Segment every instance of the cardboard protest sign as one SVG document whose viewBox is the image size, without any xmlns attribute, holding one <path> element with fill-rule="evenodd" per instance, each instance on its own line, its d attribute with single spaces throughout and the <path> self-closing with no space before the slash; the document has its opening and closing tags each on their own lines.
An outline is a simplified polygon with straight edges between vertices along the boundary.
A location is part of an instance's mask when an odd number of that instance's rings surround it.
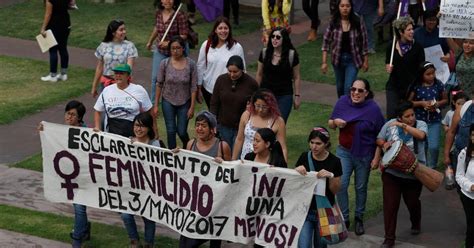
<svg viewBox="0 0 474 248">
<path fill-rule="evenodd" d="M 88 128 L 73 127 L 43 122 L 44 129 L 41 133 L 43 161 L 44 192 L 47 199 L 54 202 L 72 202 L 98 208 L 144 216 L 149 219 L 165 225 L 188 237 L 206 239 L 219 239 L 242 243 L 249 243 L 253 242 L 270 247 L 296 247 L 300 230 L 308 212 L 314 189 L 317 184 L 325 184 L 325 180 L 316 179 L 314 172 L 309 176 L 301 176 L 294 170 L 270 167 L 263 164 L 247 161 L 238 161 L 215 163 L 211 157 L 183 149 L 177 153 L 136 142 L 133 145 L 129 139 L 111 134 L 94 132 Z"/>
<path fill-rule="evenodd" d="M 474 1 L 458 0 L 441 0 L 440 11 L 442 14 L 440 18 L 440 37 L 465 38 L 474 39 Z"/>
</svg>

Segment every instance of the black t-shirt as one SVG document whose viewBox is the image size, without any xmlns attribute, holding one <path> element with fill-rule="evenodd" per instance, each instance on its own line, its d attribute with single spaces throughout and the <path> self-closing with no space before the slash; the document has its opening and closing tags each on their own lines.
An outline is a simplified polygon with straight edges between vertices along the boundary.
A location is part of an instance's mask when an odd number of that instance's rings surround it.
<svg viewBox="0 0 474 248">
<path fill-rule="evenodd" d="M 68 11 L 69 0 L 48 0 L 53 6 L 51 17 L 51 18 L 47 25 L 47 29 L 58 30 L 62 30 L 67 29 L 71 26 L 70 17 Z"/>
<path fill-rule="evenodd" d="M 340 177 L 342 174 L 342 168 L 341 164 L 340 159 L 331 153 L 329 153 L 328 157 L 322 161 L 316 161 L 311 155 L 316 172 L 317 172 L 323 169 L 333 173 L 335 177 Z M 308 160 L 308 152 L 303 152 L 300 156 L 295 166 L 295 168 L 301 165 L 304 165 L 307 171 L 310 171 Z M 335 201 L 335 195 L 330 191 L 329 186 L 329 180 L 326 180 L 326 195 L 332 205 Z M 315 197 L 314 199 L 314 195 L 311 204 L 311 209 L 316 210 Z"/>
<path fill-rule="evenodd" d="M 273 159 L 274 161 L 271 165 L 282 168 L 287 168 L 287 164 L 282 156 L 277 156 Z M 256 154 L 253 152 L 249 152 L 251 153 L 247 153 L 244 158 L 245 160 L 254 161 L 255 159 Z"/>
<path fill-rule="evenodd" d="M 260 52 L 259 61 L 264 65 L 263 70 L 263 75 L 261 84 L 261 88 L 265 88 L 271 90 L 275 96 L 292 95 L 293 93 L 293 67 L 299 64 L 299 58 L 297 53 L 295 52 L 293 57 L 293 61 L 291 65 L 288 57 L 285 62 L 282 61 L 277 65 L 270 64 L 268 65 L 264 63 L 263 54 L 262 52 Z"/>
</svg>

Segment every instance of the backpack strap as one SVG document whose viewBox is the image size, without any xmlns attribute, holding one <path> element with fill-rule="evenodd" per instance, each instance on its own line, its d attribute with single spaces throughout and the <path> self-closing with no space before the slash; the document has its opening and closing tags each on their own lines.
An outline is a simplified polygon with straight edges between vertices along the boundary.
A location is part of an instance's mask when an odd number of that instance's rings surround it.
<svg viewBox="0 0 474 248">
<path fill-rule="evenodd" d="M 290 67 L 293 67 L 294 58 L 295 52 L 295 50 L 291 49 L 289 51 L 289 55 L 288 60 L 289 58 L 289 63 Z"/>
<path fill-rule="evenodd" d="M 315 167 L 313 161 L 311 153 L 311 151 L 308 151 L 307 156 L 308 160 L 308 164 L 310 168 L 310 171 L 315 171 Z"/>
<path fill-rule="evenodd" d="M 265 46 L 262 50 L 262 63 L 264 61 L 266 56 L 266 52 L 267 48 Z"/>
</svg>

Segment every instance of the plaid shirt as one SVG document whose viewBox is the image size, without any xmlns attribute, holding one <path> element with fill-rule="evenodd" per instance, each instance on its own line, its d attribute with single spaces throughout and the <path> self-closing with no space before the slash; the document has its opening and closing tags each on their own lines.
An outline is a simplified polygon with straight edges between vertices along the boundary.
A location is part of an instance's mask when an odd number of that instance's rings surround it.
<svg viewBox="0 0 474 248">
<path fill-rule="evenodd" d="M 165 40 L 170 40 L 171 37 L 178 35 L 188 35 L 188 26 L 186 14 L 180 11 L 177 15 L 169 31 Z M 165 24 L 163 21 L 162 11 L 158 10 L 155 17 L 156 21 L 156 25 L 155 26 L 158 32 L 158 35 L 156 39 L 158 51 L 162 54 L 168 56 L 170 55 L 169 51 L 166 47 L 165 49 L 159 47 L 158 45 L 160 41 L 171 21 L 173 15 L 172 14 Z"/>
<path fill-rule="evenodd" d="M 364 23 L 362 19 L 360 19 L 360 32 L 356 29 L 351 28 L 349 32 L 350 40 L 351 53 L 354 62 L 357 68 L 361 68 L 363 64 L 363 57 L 368 54 L 367 32 Z M 343 32 L 342 27 L 332 27 L 332 25 L 329 25 L 326 30 L 323 38 L 323 42 L 322 51 L 327 51 L 331 50 L 331 57 L 333 65 L 338 66 L 341 53 L 342 39 Z"/>
</svg>

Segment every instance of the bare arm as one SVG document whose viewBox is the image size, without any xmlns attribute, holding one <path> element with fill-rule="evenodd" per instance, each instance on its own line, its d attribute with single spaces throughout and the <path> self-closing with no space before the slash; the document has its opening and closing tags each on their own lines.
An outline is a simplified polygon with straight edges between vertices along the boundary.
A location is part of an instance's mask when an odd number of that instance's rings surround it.
<svg viewBox="0 0 474 248">
<path fill-rule="evenodd" d="M 250 114 L 248 111 L 245 111 L 241 116 L 239 124 L 238 132 L 235 141 L 232 153 L 232 160 L 236 160 L 239 159 L 239 156 L 241 153 L 242 148 L 244 140 L 244 132 L 245 126 L 249 118 Z"/>
<path fill-rule="evenodd" d="M 94 114 L 94 130 L 97 131 L 101 131 L 101 112 L 97 111 L 95 111 Z"/>
<path fill-rule="evenodd" d="M 45 30 L 51 18 L 52 13 L 53 9 L 53 5 L 51 4 L 49 0 L 46 0 L 45 5 L 45 13 L 43 21 L 40 32 L 44 37 L 45 35 Z"/>
<path fill-rule="evenodd" d="M 97 97 L 98 93 L 97 91 L 97 87 L 99 83 L 100 77 L 102 76 L 103 72 L 104 64 L 103 60 L 98 60 L 97 63 L 96 68 L 92 85 L 91 93 L 94 98 Z"/>
<path fill-rule="evenodd" d="M 300 107 L 301 103 L 301 81 L 300 70 L 300 66 L 299 64 L 293 67 L 294 90 L 294 95 L 295 93 L 294 102 L 294 107 L 296 110 Z"/>
<path fill-rule="evenodd" d="M 257 82 L 260 87 L 263 77 L 263 62 L 262 64 L 259 60 L 257 63 L 257 70 L 255 79 Z"/>
<path fill-rule="evenodd" d="M 458 125 L 461 119 L 460 112 L 461 108 L 456 108 L 451 124 L 446 134 L 445 142 L 444 147 L 444 162 L 446 166 L 450 164 L 451 164 L 452 161 L 450 161 L 450 156 L 449 156 L 451 148 L 454 142 L 454 139 Z"/>
<path fill-rule="evenodd" d="M 329 187 L 330 191 L 334 194 L 336 194 L 338 193 L 340 189 L 341 183 L 340 177 L 337 177 L 333 178 L 329 178 Z"/>
<path fill-rule="evenodd" d="M 155 26 L 150 36 L 146 45 L 147 49 L 150 50 L 151 50 L 151 48 L 153 44 L 153 43 L 157 37 L 158 33 L 157 29 L 156 28 Z"/>
<path fill-rule="evenodd" d="M 276 133 L 277 137 L 276 137 L 282 148 L 283 153 L 285 161 L 286 163 L 288 160 L 288 154 L 286 142 L 286 126 L 284 121 L 280 116 L 277 121 L 278 121 L 278 129 Z"/>
</svg>

